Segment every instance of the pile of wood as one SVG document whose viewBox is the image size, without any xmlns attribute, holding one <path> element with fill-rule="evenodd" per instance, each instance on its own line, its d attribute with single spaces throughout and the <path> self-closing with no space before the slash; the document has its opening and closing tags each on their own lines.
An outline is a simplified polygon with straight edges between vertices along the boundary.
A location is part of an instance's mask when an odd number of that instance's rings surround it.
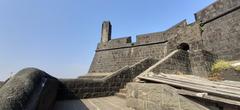
<svg viewBox="0 0 240 110">
<path fill-rule="evenodd" d="M 214 101 L 221 102 L 233 105 L 237 105 L 240 106 L 240 82 L 234 81 L 226 81 L 228 80 L 222 81 L 217 81 L 219 82 L 214 81 L 210 81 L 207 79 L 206 79 L 191 75 L 182 75 L 162 74 L 164 73 L 156 75 L 152 73 L 150 73 L 137 77 L 142 80 L 149 81 L 153 82 L 166 84 L 178 88 L 178 93 L 182 95 L 194 97 L 202 98 Z"/>
</svg>

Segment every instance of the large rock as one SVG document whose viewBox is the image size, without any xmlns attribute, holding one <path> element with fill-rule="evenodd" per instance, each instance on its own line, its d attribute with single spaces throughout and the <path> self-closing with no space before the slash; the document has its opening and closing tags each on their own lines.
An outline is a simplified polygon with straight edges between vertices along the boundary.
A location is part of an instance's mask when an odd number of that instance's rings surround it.
<svg viewBox="0 0 240 110">
<path fill-rule="evenodd" d="M 219 73 L 221 77 L 225 80 L 239 81 L 240 81 L 240 72 L 237 71 L 233 68 L 228 68 L 230 69 L 225 69 L 223 70 Z"/>
<path fill-rule="evenodd" d="M 144 83 L 128 83 L 127 86 L 127 106 L 136 110 L 208 110 L 207 108 L 185 97 L 178 94 L 176 89 L 170 86 L 162 84 Z"/>
<path fill-rule="evenodd" d="M 57 92 L 58 84 L 58 80 L 53 77 L 49 75 L 43 71 L 33 68 L 27 68 L 20 71 L 14 76 L 11 78 L 1 87 L 0 92 L 0 110 L 50 110 L 53 105 L 54 104 Z"/>
</svg>

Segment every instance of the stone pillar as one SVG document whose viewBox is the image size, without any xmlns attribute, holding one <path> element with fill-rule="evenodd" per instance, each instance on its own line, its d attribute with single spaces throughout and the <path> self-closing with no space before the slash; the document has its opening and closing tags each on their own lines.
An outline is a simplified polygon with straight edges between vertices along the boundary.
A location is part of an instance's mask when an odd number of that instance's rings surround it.
<svg viewBox="0 0 240 110">
<path fill-rule="evenodd" d="M 101 43 L 105 42 L 109 42 L 107 41 L 111 40 L 111 33 L 112 27 L 110 21 L 104 21 L 102 25 L 102 29 L 101 38 Z"/>
</svg>

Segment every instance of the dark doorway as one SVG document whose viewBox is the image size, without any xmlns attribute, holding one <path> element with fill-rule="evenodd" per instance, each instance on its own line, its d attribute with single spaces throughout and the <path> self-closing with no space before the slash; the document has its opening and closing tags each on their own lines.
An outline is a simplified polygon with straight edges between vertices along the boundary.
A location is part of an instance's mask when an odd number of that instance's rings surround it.
<svg viewBox="0 0 240 110">
<path fill-rule="evenodd" d="M 186 43 L 182 43 L 176 47 L 178 48 L 176 49 L 181 49 L 187 51 L 190 49 L 189 45 Z"/>
</svg>

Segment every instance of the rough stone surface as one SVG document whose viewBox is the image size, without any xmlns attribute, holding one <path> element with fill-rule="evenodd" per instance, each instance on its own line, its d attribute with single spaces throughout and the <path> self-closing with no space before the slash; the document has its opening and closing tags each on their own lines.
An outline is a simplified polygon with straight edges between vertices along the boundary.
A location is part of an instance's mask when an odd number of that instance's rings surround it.
<svg viewBox="0 0 240 110">
<path fill-rule="evenodd" d="M 178 52 L 177 52 L 173 55 L 162 62 L 158 65 L 157 65 L 150 71 L 156 74 L 160 73 L 171 74 L 175 74 L 180 73 L 185 74 L 189 74 L 191 73 L 190 66 L 189 53 L 186 51 L 182 50 L 178 50 Z"/>
<path fill-rule="evenodd" d="M 54 78 L 50 76 L 46 73 L 40 70 L 32 68 L 28 68 L 20 71 L 14 76 L 7 81 L 0 89 L 0 110 L 50 110 L 53 105 L 54 104 L 57 92 L 58 83 L 57 79 Z"/>
<path fill-rule="evenodd" d="M 141 83 L 131 83 L 127 84 L 127 106 L 134 109 L 139 110 L 209 110 L 205 107 L 200 105 L 193 101 L 189 100 L 189 99 L 178 94 L 176 89 L 170 86 L 161 84 Z"/>
<path fill-rule="evenodd" d="M 203 36 L 203 42 L 206 50 L 215 54 L 219 56 L 219 58 L 224 59 L 230 60 L 239 59 L 240 57 L 240 33 L 240 14 L 239 16 L 240 10 L 237 10 L 233 12 L 222 17 L 211 22 L 207 24 L 206 24 L 202 27 L 203 31 L 202 38 Z"/>
<path fill-rule="evenodd" d="M 98 44 L 98 45 L 95 56 L 93 60 L 90 68 L 89 73 L 93 73 L 95 72 L 99 73 L 104 72 L 112 72 L 117 70 L 127 65 L 131 65 L 147 57 L 152 57 L 157 59 L 161 59 L 165 57 L 166 55 L 172 51 L 177 49 L 177 46 L 181 44 L 182 43 L 188 43 L 190 47 L 191 50 L 196 50 L 202 48 L 202 43 L 201 41 L 199 24 L 198 23 L 190 24 L 192 25 L 187 25 L 186 19 L 175 26 L 163 32 L 155 33 L 151 33 L 137 36 L 137 42 L 135 43 L 131 43 L 131 41 L 126 39 L 130 39 L 129 37 L 112 40 L 108 42 Z"/>
<path fill-rule="evenodd" d="M 101 37 L 102 35 L 101 40 L 101 42 L 109 42 L 107 41 L 111 40 L 111 29 L 112 27 L 110 22 L 108 21 L 104 21 L 102 25 L 102 30 Z"/>
<path fill-rule="evenodd" d="M 200 11 L 195 14 L 196 22 L 189 24 L 184 20 L 172 27 L 163 32 L 159 32 L 137 35 L 137 43 L 132 43 L 130 37 L 115 39 L 103 43 L 99 43 L 97 48 L 96 53 L 89 70 L 89 73 L 113 72 L 125 66 L 133 64 L 144 58 L 148 57 L 152 57 L 160 60 L 173 51 L 177 49 L 180 44 L 184 43 L 188 44 L 190 48 L 189 51 L 191 53 L 190 57 L 191 63 L 189 70 L 193 69 L 192 70 L 193 74 L 200 76 L 206 77 L 209 72 L 209 68 L 211 68 L 212 61 L 216 58 L 230 60 L 235 60 L 240 58 L 240 30 L 240 18 L 239 14 L 240 8 L 240 4 L 239 0 L 219 0 Z M 203 64 L 202 68 L 199 64 Z M 196 59 L 198 61 L 193 61 Z"/>
<path fill-rule="evenodd" d="M 209 21 L 209 20 L 214 18 L 225 13 L 230 10 L 234 8 L 239 6 L 240 2 L 239 0 L 217 0 L 216 2 L 210 5 L 204 9 L 196 13 L 195 16 L 196 20 L 199 21 L 205 22 Z"/>
<path fill-rule="evenodd" d="M 222 70 L 219 74 L 220 74 L 220 78 L 221 77 L 225 80 L 239 81 L 240 81 L 240 72 L 239 72 L 232 68 L 228 68 L 230 69 L 226 69 Z"/>
<path fill-rule="evenodd" d="M 222 103 L 217 103 L 213 101 L 206 100 L 198 98 L 194 98 L 190 97 L 188 98 L 206 107 L 210 110 L 240 110 L 240 107 L 235 105 L 226 104 Z"/>
<path fill-rule="evenodd" d="M 196 18 L 197 21 L 201 21 L 203 23 L 201 28 L 202 30 L 202 41 L 203 39 L 204 48 L 208 51 L 213 53 L 219 56 L 220 57 L 218 58 L 231 60 L 235 59 L 239 59 L 240 53 L 240 46 L 239 41 L 240 43 L 240 36 L 239 38 L 240 32 L 239 33 L 240 27 L 240 15 L 239 17 L 240 9 L 240 1 L 238 0 L 219 0 L 204 9 L 195 14 Z"/>
<path fill-rule="evenodd" d="M 79 77 L 78 79 L 60 79 L 60 88 L 58 88 L 59 81 L 48 75 L 44 72 L 33 68 L 23 70 L 9 80 L 3 85 L 0 83 L 0 110 L 42 109 L 46 110 L 51 108 L 52 103 L 54 102 L 57 90 L 58 89 L 58 99 L 88 98 L 93 97 L 107 96 L 112 95 L 120 89 L 124 87 L 126 83 L 132 81 L 137 75 L 150 68 L 153 64 L 166 58 L 163 63 L 160 62 L 151 72 L 159 73 L 160 72 L 173 74 L 178 72 L 191 74 L 203 77 L 207 77 L 213 63 L 216 59 L 233 60 L 240 60 L 240 0 L 217 0 L 216 2 L 195 14 L 196 22 L 189 24 L 184 20 L 165 31 L 138 35 L 135 43 L 131 42 L 131 37 L 127 37 L 115 39 L 111 39 L 111 23 L 108 21 L 103 22 L 102 31 L 101 42 L 98 44 L 95 55 L 89 70 L 89 74 L 93 73 L 98 74 L 113 73 L 109 75 L 101 75 L 97 76 L 91 75 Z M 177 94 L 176 95 L 175 89 L 166 85 L 144 84 L 146 85 L 136 84 L 129 84 L 128 89 L 130 90 L 128 100 L 130 107 L 140 110 L 153 110 L 157 109 L 168 110 L 200 110 L 207 109 L 195 102 L 197 102 L 205 106 L 212 110 L 239 110 L 238 106 L 223 105 L 219 106 L 215 103 L 207 102 L 201 99 L 190 99 Z M 234 78 L 238 79 L 239 75 L 231 70 L 226 70 L 220 74 L 227 79 L 235 80 Z M 179 53 L 168 58 L 168 56 L 183 44 L 187 46 L 186 51 L 180 51 Z M 106 108 L 105 104 L 100 106 Z M 145 59 L 147 58 L 155 58 L 153 59 Z"/>
<path fill-rule="evenodd" d="M 108 50 L 97 51 L 94 57 L 92 64 L 90 68 L 89 73 L 94 73 L 109 72 L 113 72 L 118 70 L 119 69 L 123 68 L 123 67 L 128 65 L 132 65 L 136 63 L 145 58 L 150 57 L 158 59 L 162 58 L 164 55 L 164 50 L 166 46 L 166 44 L 164 43 L 157 43 L 159 44 L 149 45 L 140 46 L 123 48 Z"/>
<path fill-rule="evenodd" d="M 4 82 L 0 82 L 0 89 L 4 84 Z"/>
<path fill-rule="evenodd" d="M 213 65 L 217 58 L 217 56 L 207 51 L 203 50 L 196 50 L 198 51 L 194 51 L 190 53 L 191 68 L 193 75 L 204 77 L 208 77 L 211 72 L 212 65 Z"/>
<path fill-rule="evenodd" d="M 93 98 L 85 99 L 69 100 L 65 100 L 57 101 L 53 110 L 132 110 L 126 106 L 126 100 L 123 99 L 115 96 L 110 96 L 108 97 Z"/>
</svg>

